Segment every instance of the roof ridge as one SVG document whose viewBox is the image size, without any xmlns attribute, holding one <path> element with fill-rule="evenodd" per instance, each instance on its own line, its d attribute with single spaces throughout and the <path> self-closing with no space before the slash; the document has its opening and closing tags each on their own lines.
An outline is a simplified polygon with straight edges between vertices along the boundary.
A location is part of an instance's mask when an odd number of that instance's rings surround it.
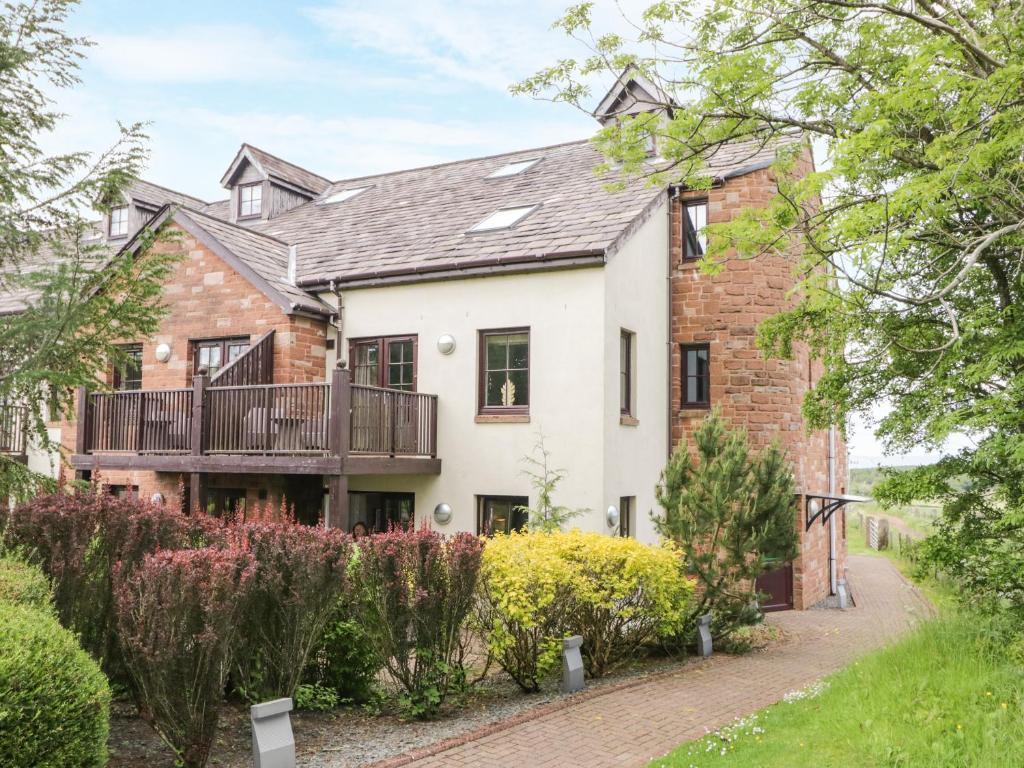
<svg viewBox="0 0 1024 768">
<path fill-rule="evenodd" d="M 210 202 L 189 193 L 187 193 L 153 182 L 141 177 L 135 177 L 132 183 L 141 182 L 165 191 L 201 202 L 205 205 L 209 205 Z"/>
<path fill-rule="evenodd" d="M 239 231 L 254 235 L 290 248 L 291 244 L 272 235 L 255 230 L 224 219 L 222 219 L 202 211 L 182 205 L 178 207 L 189 214 L 194 214 L 213 221 L 219 224 L 226 225 Z"/>
<path fill-rule="evenodd" d="M 532 147 L 473 157 L 465 158 L 427 165 L 361 176 L 336 179 L 330 183 L 334 185 L 345 182 L 360 181 L 426 170 L 432 170 L 465 163 L 502 157 L 530 152 L 536 152 L 574 145 L 587 144 L 591 142 L 591 138 L 586 138 L 537 147 Z"/>
<path fill-rule="evenodd" d="M 308 173 L 328 183 L 333 183 L 329 178 L 322 175 L 296 163 L 258 147 L 248 142 L 243 142 L 242 146 L 256 151 L 276 160 Z"/>
</svg>

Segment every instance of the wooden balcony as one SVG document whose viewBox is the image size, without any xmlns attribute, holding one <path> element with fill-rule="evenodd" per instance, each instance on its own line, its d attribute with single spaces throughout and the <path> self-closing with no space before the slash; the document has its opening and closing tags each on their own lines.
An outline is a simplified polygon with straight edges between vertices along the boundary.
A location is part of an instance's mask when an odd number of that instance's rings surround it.
<svg viewBox="0 0 1024 768">
<path fill-rule="evenodd" d="M 198 375 L 189 389 L 97 393 L 79 392 L 77 446 L 71 462 L 80 471 L 107 468 L 196 473 L 223 472 L 343 475 L 440 473 L 436 441 L 437 395 L 350 384 L 349 370 L 336 369 L 329 383 L 220 385 Z"/>
<path fill-rule="evenodd" d="M 27 439 L 29 411 L 27 407 L 4 404 L 0 404 L 0 454 L 11 456 L 22 462 L 27 458 Z"/>
</svg>

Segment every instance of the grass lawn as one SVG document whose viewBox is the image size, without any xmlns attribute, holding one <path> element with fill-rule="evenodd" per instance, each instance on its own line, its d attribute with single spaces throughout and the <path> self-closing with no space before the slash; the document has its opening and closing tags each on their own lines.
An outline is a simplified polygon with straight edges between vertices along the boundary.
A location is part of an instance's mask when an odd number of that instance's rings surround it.
<svg viewBox="0 0 1024 768">
<path fill-rule="evenodd" d="M 946 609 L 943 617 L 928 623 L 902 641 L 866 657 L 829 678 L 816 690 L 801 692 L 734 725 L 695 742 L 684 744 L 668 756 L 651 762 L 650 768 L 689 768 L 693 766 L 734 766 L 738 768 L 910 767 L 1019 768 L 1024 765 L 1024 668 L 1008 659 L 970 619 Z"/>
</svg>

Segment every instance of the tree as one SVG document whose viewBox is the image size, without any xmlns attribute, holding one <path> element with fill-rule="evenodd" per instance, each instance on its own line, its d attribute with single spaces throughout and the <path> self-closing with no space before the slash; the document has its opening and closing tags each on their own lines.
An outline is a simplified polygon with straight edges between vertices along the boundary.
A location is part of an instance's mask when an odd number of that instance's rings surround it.
<svg viewBox="0 0 1024 768">
<path fill-rule="evenodd" d="M 625 174 L 707 188 L 704 163 L 726 144 L 749 140 L 758 149 L 797 133 L 815 147 L 819 167 L 802 177 L 794 172 L 801 143 L 789 143 L 774 166 L 779 191 L 769 205 L 710 228 L 711 246 L 703 268 L 719 270 L 727 259 L 788 254 L 799 282 L 799 302 L 761 326 L 758 340 L 767 355 L 786 356 L 801 342 L 826 361 L 827 370 L 803 406 L 812 429 L 843 423 L 851 413 L 870 413 L 881 402 L 892 407 L 878 425 L 878 435 L 890 451 L 939 446 L 954 432 L 971 436 L 973 446 L 935 465 L 895 476 L 877 491 L 887 501 L 935 497 L 946 501 L 942 529 L 933 552 L 949 563 L 967 560 L 974 584 L 998 595 L 1000 574 L 1024 570 L 1024 354 L 1024 161 L 1024 14 L 1018 1 L 994 0 L 714 0 L 707 5 L 654 2 L 635 23 L 636 41 L 594 31 L 589 2 L 570 9 L 557 26 L 590 46 L 586 59 L 562 61 L 518 85 L 514 90 L 584 107 L 590 78 L 631 65 L 662 88 L 670 113 L 648 114 L 609 125 L 596 139 L 599 147 Z M 665 162 L 653 167 L 644 154 L 645 139 L 655 133 Z M 966 491 L 955 479 L 968 478 Z"/>
<path fill-rule="evenodd" d="M 710 612 L 715 635 L 726 638 L 739 627 L 757 620 L 755 579 L 765 571 L 768 558 L 793 559 L 797 553 L 793 476 L 781 450 L 774 444 L 752 456 L 744 430 L 730 429 L 720 412 L 715 408 L 692 434 L 697 456 L 691 453 L 685 439 L 676 447 L 657 487 L 657 499 L 665 513 L 654 520 L 659 534 L 678 543 L 683 552 L 687 571 L 696 579 L 697 597 L 685 625 L 692 628 L 695 618 Z"/>
<path fill-rule="evenodd" d="M 8 3 L 0 17 L 0 405 L 23 405 L 28 408 L 27 429 L 36 444 L 52 449 L 45 426 L 46 418 L 70 412 L 73 388 L 82 384 L 101 386 L 97 374 L 124 360 L 116 340 L 151 335 L 158 325 L 160 287 L 171 266 L 171 258 L 148 252 L 154 238 L 148 235 L 136 253 L 114 253 L 97 239 L 92 210 L 106 211 L 120 202 L 123 191 L 139 171 L 146 154 L 142 124 L 121 125 L 118 141 L 98 156 L 83 151 L 49 156 L 40 144 L 61 118 L 45 89 L 71 88 L 78 82 L 77 69 L 89 42 L 64 31 L 73 0 Z M 0 498 L 26 498 L 46 481 L 11 458 L 0 453 Z"/>
<path fill-rule="evenodd" d="M 583 508 L 571 508 L 556 504 L 552 498 L 559 484 L 566 476 L 566 470 L 551 467 L 551 453 L 546 447 L 543 433 L 538 432 L 533 454 L 522 459 L 528 466 L 522 471 L 529 479 L 537 494 L 537 500 L 533 507 L 526 506 L 517 508 L 528 516 L 528 529 L 548 532 L 561 530 L 566 523 L 590 510 Z"/>
</svg>

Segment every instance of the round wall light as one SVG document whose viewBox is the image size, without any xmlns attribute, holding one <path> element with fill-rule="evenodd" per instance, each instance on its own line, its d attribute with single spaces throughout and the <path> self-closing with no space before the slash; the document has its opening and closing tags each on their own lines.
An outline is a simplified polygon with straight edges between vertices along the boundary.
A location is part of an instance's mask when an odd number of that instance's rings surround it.
<svg viewBox="0 0 1024 768">
<path fill-rule="evenodd" d="M 158 492 L 154 492 L 151 497 L 151 503 L 158 505 L 162 505 L 165 501 L 163 493 Z"/>
<path fill-rule="evenodd" d="M 456 349 L 456 339 L 450 334 L 443 334 L 438 338 L 437 345 L 438 350 L 444 355 L 449 355 Z"/>
<path fill-rule="evenodd" d="M 165 343 L 161 343 L 156 347 L 155 356 L 158 362 L 165 363 L 171 358 L 171 349 L 169 344 Z"/>
<path fill-rule="evenodd" d="M 619 525 L 620 519 L 620 514 L 618 508 L 611 504 L 607 509 L 606 514 L 606 519 L 608 527 L 615 528 Z"/>
<path fill-rule="evenodd" d="M 440 503 L 435 506 L 433 513 L 434 520 L 441 525 L 446 525 L 451 521 L 452 515 L 452 510 L 449 504 L 445 503 Z"/>
</svg>

